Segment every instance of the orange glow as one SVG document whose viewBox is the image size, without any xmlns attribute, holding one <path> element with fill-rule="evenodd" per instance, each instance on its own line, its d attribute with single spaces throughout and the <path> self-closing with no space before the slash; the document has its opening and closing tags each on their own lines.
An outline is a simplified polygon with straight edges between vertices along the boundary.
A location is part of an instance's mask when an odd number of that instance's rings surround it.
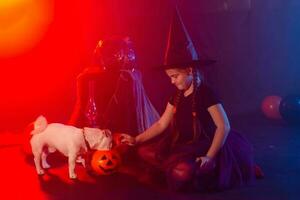
<svg viewBox="0 0 300 200">
<path fill-rule="evenodd" d="M 42 38 L 53 18 L 54 0 L 0 0 L 0 57 L 10 57 L 21 53 L 34 47 Z"/>
</svg>

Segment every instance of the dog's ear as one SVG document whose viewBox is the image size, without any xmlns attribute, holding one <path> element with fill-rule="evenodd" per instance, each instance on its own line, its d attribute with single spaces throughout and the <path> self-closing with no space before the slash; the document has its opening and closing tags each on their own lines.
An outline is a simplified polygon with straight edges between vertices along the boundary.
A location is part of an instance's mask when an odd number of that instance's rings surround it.
<svg viewBox="0 0 300 200">
<path fill-rule="evenodd" d="M 112 138 L 112 132 L 108 129 L 104 129 L 101 131 L 103 131 L 106 137 Z"/>
<path fill-rule="evenodd" d="M 90 146 L 90 148 L 94 149 L 95 146 L 97 142 L 97 133 L 99 133 L 99 129 L 95 128 L 92 128 L 84 127 L 84 132 L 85 138 L 89 144 Z"/>
<path fill-rule="evenodd" d="M 109 132 L 96 128 L 89 128 L 85 127 L 84 130 L 85 135 L 86 139 L 89 144 L 91 149 L 100 150 L 107 150 L 111 148 L 111 143 L 112 139 L 110 131 Z"/>
</svg>

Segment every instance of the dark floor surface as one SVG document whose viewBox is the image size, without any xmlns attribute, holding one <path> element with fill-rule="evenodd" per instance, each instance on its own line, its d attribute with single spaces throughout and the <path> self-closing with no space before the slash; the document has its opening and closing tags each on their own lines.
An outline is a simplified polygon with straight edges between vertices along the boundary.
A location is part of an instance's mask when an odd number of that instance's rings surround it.
<svg viewBox="0 0 300 200">
<path fill-rule="evenodd" d="M 236 199 L 243 200 L 253 199 L 258 200 L 300 199 L 300 127 L 292 126 L 281 121 L 275 121 L 269 120 L 258 114 L 247 115 L 232 117 L 231 123 L 233 128 L 245 134 L 254 146 L 255 150 L 256 161 L 262 168 L 265 174 L 265 178 L 257 181 L 255 185 L 221 192 L 204 194 L 198 193 L 189 193 L 187 194 L 171 192 L 165 189 L 145 185 L 140 183 L 128 175 L 116 174 L 109 176 L 92 177 L 87 175 L 83 167 L 78 164 L 77 168 L 79 179 L 78 181 L 72 181 L 68 179 L 66 162 L 59 162 L 49 170 L 45 176 L 41 177 L 37 176 L 35 170 L 31 157 L 25 154 L 21 145 L 21 134 L 8 132 L 0 133 L 0 150 L 1 164 L 0 171 L 1 185 L 0 189 L 1 199 L 70 199 L 72 200 L 81 199 L 128 200 L 132 200 L 139 199 L 143 200 L 154 199 L 158 200 L 162 199 L 187 200 L 218 200 L 225 199 L 232 200 Z"/>
</svg>

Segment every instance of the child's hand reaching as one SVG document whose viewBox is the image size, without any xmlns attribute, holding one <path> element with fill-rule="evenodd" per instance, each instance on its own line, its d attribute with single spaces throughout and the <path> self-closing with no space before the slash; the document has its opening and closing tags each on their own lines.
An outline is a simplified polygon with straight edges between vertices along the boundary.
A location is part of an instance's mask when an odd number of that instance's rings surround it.
<svg viewBox="0 0 300 200">
<path fill-rule="evenodd" d="M 214 168 L 216 166 L 214 166 L 215 164 L 212 158 L 207 156 L 199 156 L 201 157 L 197 157 L 195 161 L 198 163 L 200 163 L 200 168 L 210 167 Z"/>
<path fill-rule="evenodd" d="M 135 137 L 133 137 L 127 134 L 121 134 L 121 135 L 120 139 L 122 144 L 126 144 L 132 146 L 136 145 L 136 141 Z"/>
</svg>

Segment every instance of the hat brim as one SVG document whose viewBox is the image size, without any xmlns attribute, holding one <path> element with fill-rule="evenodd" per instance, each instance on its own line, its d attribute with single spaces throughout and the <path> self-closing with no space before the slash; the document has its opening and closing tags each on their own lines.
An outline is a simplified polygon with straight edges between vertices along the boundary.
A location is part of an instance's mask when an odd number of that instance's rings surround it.
<svg viewBox="0 0 300 200">
<path fill-rule="evenodd" d="M 202 67 L 211 65 L 217 62 L 215 61 L 217 60 L 206 59 L 204 60 L 196 60 L 188 62 L 177 63 L 171 64 L 166 64 L 161 66 L 161 68 L 165 70 L 167 69 L 171 69 L 176 68 L 183 69 L 191 67 Z"/>
</svg>

